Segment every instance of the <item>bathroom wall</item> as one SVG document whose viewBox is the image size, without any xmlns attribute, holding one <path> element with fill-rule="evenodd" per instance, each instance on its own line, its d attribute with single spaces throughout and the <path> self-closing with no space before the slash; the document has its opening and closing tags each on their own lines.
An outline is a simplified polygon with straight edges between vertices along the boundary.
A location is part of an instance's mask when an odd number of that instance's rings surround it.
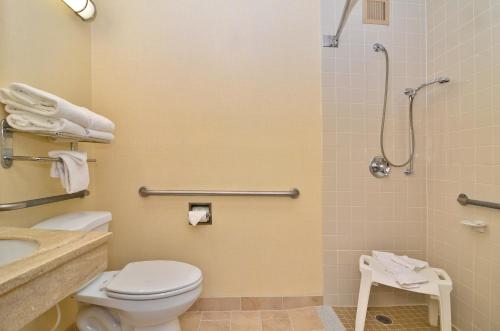
<svg viewBox="0 0 500 331">
<path fill-rule="evenodd" d="M 5 86 L 12 81 L 23 82 L 53 92 L 81 105 L 90 106 L 90 26 L 85 24 L 60 1 L 1 0 L 0 8 L 0 86 Z M 49 178 L 49 165 L 26 162 L 15 162 L 11 169 L 0 168 L 0 202 L 10 202 L 64 193 L 60 186 L 59 180 Z M 83 200 L 78 200 L 18 211 L 0 213 L 0 225 L 27 227 L 46 217 L 73 210 L 92 209 L 95 192 L 92 184 L 90 188 L 92 195 Z M 16 155 L 46 155 L 49 150 L 70 148 L 68 144 L 54 144 L 47 139 L 24 134 L 15 134 L 14 146 Z M 55 322 L 55 310 L 51 310 L 23 329 L 23 331 L 49 330 Z M 59 330 L 64 330 L 73 323 L 76 313 L 76 305 L 68 299 L 62 303 L 63 318 Z M 82 149 L 91 151 L 91 147 L 81 143 Z M 0 119 L 5 116 L 3 109 L 0 113 Z"/>
<path fill-rule="evenodd" d="M 445 89 L 435 88 L 429 95 L 429 105 L 427 129 L 429 139 L 428 210 L 429 239 L 428 244 L 428 255 L 432 264 L 445 268 L 454 280 L 454 289 L 452 293 L 453 322 L 461 331 L 476 330 L 500 330 L 500 284 L 500 234 L 499 211 L 473 206 L 461 206 L 455 200 L 462 191 L 474 199 L 499 202 L 500 198 L 500 20 L 500 1 L 476 0 L 427 1 L 428 31 L 428 76 L 450 75 L 451 85 Z M 480 220 L 488 223 L 488 231 L 483 234 L 477 233 L 459 223 L 464 220 Z"/>
<path fill-rule="evenodd" d="M 392 0 L 390 4 L 390 25 L 362 25 L 362 1 L 356 1 L 340 40 L 340 48 L 323 48 L 322 59 L 323 149 L 323 208 L 324 276 L 325 302 L 340 306 L 356 306 L 360 275 L 358 264 L 360 254 L 371 254 L 371 250 L 387 250 L 422 258 L 426 253 L 426 195 L 425 138 L 425 94 L 420 94 L 415 103 L 416 154 L 415 173 L 409 177 L 403 174 L 404 168 L 393 168 L 391 176 L 383 179 L 376 179 L 369 174 L 368 166 L 373 157 L 380 154 L 379 137 L 384 88 L 385 67 L 384 54 L 373 52 L 372 45 L 376 42 L 382 43 L 388 50 L 390 61 L 390 84 L 385 146 L 390 158 L 397 163 L 403 162 L 408 156 L 408 98 L 401 93 L 405 87 L 414 87 L 425 81 L 426 72 L 425 61 L 425 2 L 421 0 Z M 370 305 L 387 305 L 419 302 L 421 298 L 408 295 L 400 290 L 396 292 L 384 287 L 377 287 L 372 290 Z M 344 4 L 344 0 L 322 0 L 322 33 L 334 35 Z"/>
<path fill-rule="evenodd" d="M 99 208 L 112 211 L 114 218 L 111 228 L 114 234 L 110 251 L 111 268 L 119 268 L 131 261 L 147 259 L 171 259 L 189 262 L 200 267 L 204 274 L 204 297 L 322 295 L 321 238 L 321 141 L 319 1 L 232 1 L 228 0 L 202 1 L 151 1 L 147 2 L 109 0 L 97 2 L 99 14 L 92 26 L 93 105 L 95 110 L 113 119 L 117 125 L 117 137 L 112 146 L 98 146 L 97 181 L 99 185 Z M 140 197 L 137 190 L 143 185 L 156 189 L 286 190 L 295 186 L 301 190 L 300 199 L 249 197 Z M 188 202 L 213 202 L 213 225 L 193 227 L 187 224 Z"/>
<path fill-rule="evenodd" d="M 83 106 L 90 106 L 90 84 L 90 26 L 80 20 L 60 1 L 1 0 L 0 6 L 0 86 L 5 86 L 12 82 L 23 82 L 54 93 Z M 46 163 L 24 162 L 14 162 L 10 169 L 0 168 L 0 202 L 12 202 L 65 193 L 61 187 L 59 179 L 49 178 L 50 165 Z M 89 198 L 18 211 L 0 213 L 0 225 L 23 226 L 30 226 L 45 217 L 71 210 L 86 208 L 92 208 L 92 194 Z M 14 134 L 14 151 L 16 155 L 25 155 L 46 156 L 48 151 L 59 149 L 69 149 L 69 144 L 55 144 L 48 139 L 27 134 Z M 81 144 L 80 148 L 91 152 L 91 146 Z M 4 118 L 6 114 L 2 108 L 0 118 Z M 95 193 L 91 185 L 90 192 Z M 92 172 L 94 167 L 90 166 Z"/>
</svg>

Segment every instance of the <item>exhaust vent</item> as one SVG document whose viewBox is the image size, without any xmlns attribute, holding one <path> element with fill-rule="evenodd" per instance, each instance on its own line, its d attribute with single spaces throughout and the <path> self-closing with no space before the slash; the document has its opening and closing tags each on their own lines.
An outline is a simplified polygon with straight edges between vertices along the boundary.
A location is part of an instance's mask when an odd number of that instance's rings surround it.
<svg viewBox="0 0 500 331">
<path fill-rule="evenodd" d="M 363 0 L 363 24 L 370 24 L 389 25 L 389 0 Z"/>
</svg>

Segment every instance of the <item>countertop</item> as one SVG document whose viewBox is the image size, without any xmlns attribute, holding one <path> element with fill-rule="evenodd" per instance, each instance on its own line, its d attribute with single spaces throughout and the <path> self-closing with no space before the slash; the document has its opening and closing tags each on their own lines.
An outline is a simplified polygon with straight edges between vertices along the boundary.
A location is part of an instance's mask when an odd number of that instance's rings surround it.
<svg viewBox="0 0 500 331">
<path fill-rule="evenodd" d="M 109 240 L 111 233 L 107 232 L 82 232 L 36 229 L 28 228 L 0 227 L 0 239 L 15 239 L 32 240 L 38 242 L 39 248 L 33 254 L 16 261 L 0 267 L 0 296 L 16 288 L 85 253 L 103 244 Z"/>
</svg>

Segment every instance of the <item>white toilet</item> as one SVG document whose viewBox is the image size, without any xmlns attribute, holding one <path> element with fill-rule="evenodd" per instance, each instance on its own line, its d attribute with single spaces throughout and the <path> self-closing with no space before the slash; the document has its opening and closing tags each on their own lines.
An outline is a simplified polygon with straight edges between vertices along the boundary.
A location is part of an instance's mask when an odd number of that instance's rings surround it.
<svg viewBox="0 0 500 331">
<path fill-rule="evenodd" d="M 181 331 L 178 317 L 187 310 L 197 299 L 200 295 L 202 290 L 202 271 L 196 267 L 182 262 L 160 260 L 155 261 L 145 261 L 129 263 L 120 271 L 104 272 L 74 295 L 75 300 L 89 305 L 78 312 L 77 325 L 80 331 Z M 79 231 L 108 231 L 108 223 L 113 219 L 110 212 L 79 212 L 59 216 L 46 220 L 34 226 L 34 228 L 56 230 Z"/>
</svg>

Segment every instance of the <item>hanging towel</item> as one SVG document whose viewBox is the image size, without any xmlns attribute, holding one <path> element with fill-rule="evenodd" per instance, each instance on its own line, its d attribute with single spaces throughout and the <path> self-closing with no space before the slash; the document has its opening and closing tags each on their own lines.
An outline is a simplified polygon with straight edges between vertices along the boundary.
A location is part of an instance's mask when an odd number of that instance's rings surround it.
<svg viewBox="0 0 500 331">
<path fill-rule="evenodd" d="M 59 158 L 61 160 L 52 163 L 50 174 L 51 178 L 60 178 L 63 188 L 69 193 L 75 193 L 87 189 L 89 185 L 89 172 L 87 162 L 87 153 L 74 151 L 49 151 L 49 157 Z"/>
<path fill-rule="evenodd" d="M 14 107 L 21 110 L 43 116 L 61 118 L 66 119 L 85 128 L 105 132 L 113 132 L 115 128 L 114 123 L 108 119 L 91 111 L 86 108 L 74 105 L 64 99 L 49 93 L 21 83 L 12 83 L 6 88 L 0 88 L 0 102 Z"/>
<path fill-rule="evenodd" d="M 409 289 L 418 287 L 422 284 L 428 283 L 430 281 L 422 275 L 400 264 L 393 262 L 392 257 L 396 255 L 389 252 L 373 251 L 372 256 L 379 261 L 388 273 L 392 274 L 395 280 L 401 287 Z"/>
<path fill-rule="evenodd" d="M 6 110 L 10 113 L 6 119 L 8 124 L 15 129 L 23 131 L 43 131 L 69 134 L 84 138 L 94 138 L 109 141 L 114 140 L 114 134 L 107 132 L 103 132 L 84 128 L 81 126 L 63 118 L 54 118 L 42 116 L 19 110 L 10 106 L 6 106 Z"/>
</svg>

